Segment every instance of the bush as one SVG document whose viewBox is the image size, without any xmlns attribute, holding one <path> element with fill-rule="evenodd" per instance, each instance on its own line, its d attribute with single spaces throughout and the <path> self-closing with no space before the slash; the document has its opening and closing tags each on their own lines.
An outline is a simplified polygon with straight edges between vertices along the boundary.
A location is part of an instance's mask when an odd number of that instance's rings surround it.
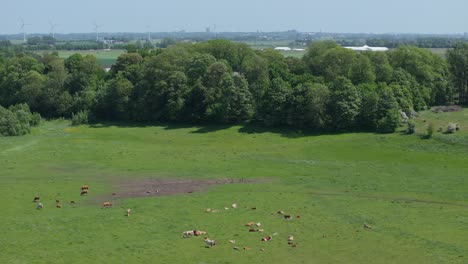
<svg viewBox="0 0 468 264">
<path fill-rule="evenodd" d="M 394 109 L 391 109 L 386 112 L 385 116 L 377 121 L 377 131 L 381 133 L 393 133 L 400 124 L 400 115 L 398 111 Z"/>
<path fill-rule="evenodd" d="M 39 125 L 41 120 L 41 116 L 37 113 L 32 114 L 29 109 L 29 106 L 26 104 L 19 104 L 11 106 L 7 109 L 0 106 L 0 136 L 15 136 L 24 135 L 30 133 L 31 127 Z"/>
<path fill-rule="evenodd" d="M 75 126 L 77 125 L 88 124 L 88 120 L 89 114 L 87 110 L 84 110 L 77 113 L 76 114 L 72 113 L 72 125 Z"/>
<path fill-rule="evenodd" d="M 0 106 L 0 136 L 16 136 L 20 135 L 21 127 L 21 125 L 15 114 L 11 112 L 11 111 Z"/>
<path fill-rule="evenodd" d="M 31 129 L 30 121 L 31 117 L 31 113 L 26 111 L 22 109 L 18 110 L 19 111 L 14 112 L 19 123 L 20 124 L 18 134 L 20 135 L 24 135 L 30 133 Z"/>
<path fill-rule="evenodd" d="M 429 123 L 429 124 L 426 130 L 426 138 L 430 139 L 431 138 L 432 138 L 434 130 L 434 126 L 433 123 Z"/>
<path fill-rule="evenodd" d="M 449 123 L 447 127 L 446 133 L 449 134 L 455 133 L 457 131 L 457 127 L 458 125 L 453 123 Z"/>
<path fill-rule="evenodd" d="M 407 128 L 406 133 L 409 134 L 413 134 L 415 133 L 415 129 L 416 125 L 414 121 L 410 120 L 407 123 Z"/>
<path fill-rule="evenodd" d="M 30 120 L 30 125 L 33 127 L 39 126 L 42 119 L 41 115 L 40 114 L 35 112 L 35 113 L 32 114 Z"/>
</svg>

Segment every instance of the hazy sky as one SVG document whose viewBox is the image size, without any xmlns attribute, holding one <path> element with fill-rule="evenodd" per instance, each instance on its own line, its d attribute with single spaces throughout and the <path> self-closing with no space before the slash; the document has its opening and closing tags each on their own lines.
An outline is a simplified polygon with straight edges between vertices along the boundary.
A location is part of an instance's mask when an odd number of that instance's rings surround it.
<svg viewBox="0 0 468 264">
<path fill-rule="evenodd" d="M 46 33 L 50 31 L 49 20 L 57 24 L 56 33 L 93 32 L 93 22 L 103 25 L 101 31 L 108 32 L 146 32 L 148 26 L 152 32 L 181 30 L 192 31 L 204 31 L 205 27 L 216 25 L 216 31 L 270 31 L 294 29 L 301 31 L 349 32 L 358 33 L 462 33 L 468 31 L 468 0 L 321 0 L 237 0 L 233 1 L 213 0 L 101 0 L 6 0 L 1 2 L 0 23 L 0 34 L 17 34 L 21 25 L 20 18 L 33 25 L 26 27 L 28 33 Z"/>
</svg>

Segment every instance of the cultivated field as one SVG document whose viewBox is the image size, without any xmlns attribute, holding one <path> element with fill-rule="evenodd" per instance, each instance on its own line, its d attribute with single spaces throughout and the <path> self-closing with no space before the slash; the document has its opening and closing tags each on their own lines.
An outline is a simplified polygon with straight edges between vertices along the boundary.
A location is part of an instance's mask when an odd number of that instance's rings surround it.
<svg viewBox="0 0 468 264">
<path fill-rule="evenodd" d="M 424 140 L 416 135 L 355 133 L 331 135 L 307 135 L 279 130 L 270 131 L 252 126 L 213 126 L 199 127 L 170 125 L 158 126 L 115 126 L 108 124 L 74 127 L 64 120 L 46 122 L 27 136 L 0 138 L 0 190 L 2 201 L 0 248 L 2 263 L 311 263 L 468 263 L 468 187 L 467 110 L 456 113 L 423 113 L 418 120 L 418 129 L 422 131 L 427 122 L 458 122 L 465 125 L 457 135 L 435 134 L 434 139 Z M 206 249 L 202 237 L 182 238 L 182 232 L 195 229 L 207 231 L 209 238 L 217 240 L 217 245 Z M 245 223 L 259 221 L 264 232 L 249 232 Z M 37 211 L 33 196 L 40 196 L 45 208 Z M 88 196 L 80 196 L 80 187 L 86 183 L 91 187 Z M 445 136 L 458 137 L 454 144 L 439 139 Z M 276 213 L 279 209 L 292 216 L 289 221 Z M 114 202 L 112 208 L 101 209 L 100 205 L 106 201 Z M 293 235 L 296 247 L 287 244 L 287 235 Z M 55 199 L 62 201 L 63 209 L 55 208 Z M 262 243 L 261 238 L 270 234 L 274 239 Z M 132 216 L 124 216 L 127 208 L 132 208 Z M 206 213 L 208 207 L 219 211 Z"/>
<path fill-rule="evenodd" d="M 91 50 L 87 51 L 59 51 L 59 56 L 62 58 L 67 58 L 72 55 L 76 53 L 79 53 L 83 55 L 91 55 L 95 56 L 99 64 L 106 67 L 110 67 L 111 65 L 115 63 L 118 57 L 119 56 L 125 52 L 124 50 Z"/>
</svg>

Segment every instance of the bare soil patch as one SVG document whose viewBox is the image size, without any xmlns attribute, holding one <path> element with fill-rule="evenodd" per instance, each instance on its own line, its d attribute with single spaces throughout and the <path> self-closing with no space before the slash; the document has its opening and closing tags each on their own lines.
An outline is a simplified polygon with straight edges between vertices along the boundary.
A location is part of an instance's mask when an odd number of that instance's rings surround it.
<svg viewBox="0 0 468 264">
<path fill-rule="evenodd" d="M 260 182 L 262 180 L 254 179 L 212 179 L 208 180 L 202 179 L 175 179 L 148 178 L 144 179 L 122 180 L 114 183 L 115 188 L 115 192 L 105 196 L 109 198 L 121 199 L 122 198 L 136 198 L 141 197 L 164 196 L 187 194 L 205 191 L 209 188 L 217 185 L 232 184 L 240 184 Z"/>
</svg>

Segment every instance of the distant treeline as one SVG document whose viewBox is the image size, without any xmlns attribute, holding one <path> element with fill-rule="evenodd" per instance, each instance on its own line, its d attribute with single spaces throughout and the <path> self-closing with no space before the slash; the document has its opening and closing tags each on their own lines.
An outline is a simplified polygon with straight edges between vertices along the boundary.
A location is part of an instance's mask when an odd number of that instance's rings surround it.
<svg viewBox="0 0 468 264">
<path fill-rule="evenodd" d="M 419 47 L 401 46 L 389 52 L 369 52 L 359 53 L 343 48 L 331 41 L 311 43 L 307 54 L 301 59 L 284 56 L 273 50 L 255 51 L 245 44 L 219 40 L 193 44 L 176 44 L 164 49 L 151 50 L 134 47 L 120 57 L 107 74 L 92 56 L 73 55 L 66 59 L 59 58 L 57 53 L 48 53 L 41 55 L 5 52 L 0 58 L 0 104 L 6 107 L 20 103 L 27 103 L 32 110 L 48 118 L 73 117 L 76 125 L 89 118 L 118 121 L 152 122 L 171 121 L 196 123 L 205 122 L 218 123 L 261 122 L 267 126 L 285 126 L 302 129 L 336 131 L 360 130 L 365 131 L 394 132 L 400 123 L 401 111 L 409 115 L 433 105 L 468 102 L 468 44 L 458 44 L 448 51 L 447 60 Z"/>
<path fill-rule="evenodd" d="M 468 38 L 464 39 L 460 38 L 448 37 L 429 37 L 407 38 L 385 38 L 380 38 L 356 39 L 344 39 L 336 40 L 337 43 L 343 46 L 361 46 L 365 45 L 377 47 L 381 47 L 396 48 L 400 46 L 414 46 L 422 48 L 450 48 L 459 43 L 462 42 L 468 43 Z"/>
</svg>

